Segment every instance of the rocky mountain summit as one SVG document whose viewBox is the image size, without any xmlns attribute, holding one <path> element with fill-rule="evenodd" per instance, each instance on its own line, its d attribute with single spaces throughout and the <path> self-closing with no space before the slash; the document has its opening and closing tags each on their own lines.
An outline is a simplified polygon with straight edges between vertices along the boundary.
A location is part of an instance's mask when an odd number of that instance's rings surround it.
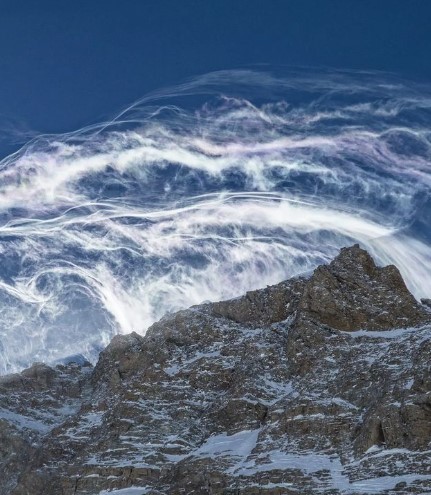
<svg viewBox="0 0 431 495">
<path fill-rule="evenodd" d="M 255 495 L 260 494 L 431 494 L 431 305 L 417 302 L 406 287 L 396 266 L 377 267 L 368 253 L 356 245 L 342 251 L 329 265 L 318 267 L 309 278 L 296 278 L 226 301 L 199 305 L 167 316 L 150 328 L 144 337 L 135 333 L 115 337 L 102 353 L 94 369 L 89 363 L 72 363 L 52 368 L 39 363 L 19 374 L 0 377 L 0 495 L 114 494 L 118 495 L 173 494 Z"/>
</svg>

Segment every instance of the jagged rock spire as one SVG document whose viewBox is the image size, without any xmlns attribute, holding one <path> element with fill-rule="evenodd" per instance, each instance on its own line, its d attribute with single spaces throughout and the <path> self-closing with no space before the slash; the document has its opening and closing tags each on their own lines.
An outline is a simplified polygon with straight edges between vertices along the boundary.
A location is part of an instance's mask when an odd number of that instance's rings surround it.
<svg viewBox="0 0 431 495">
<path fill-rule="evenodd" d="M 393 328 L 403 328 L 411 326 L 416 326 L 429 320 L 429 313 L 415 299 L 407 288 L 398 269 L 393 265 L 378 268 L 370 254 L 357 244 L 351 247 L 342 248 L 338 256 L 328 265 L 322 265 L 317 268 L 305 287 L 298 309 L 302 315 L 335 329 L 348 331 L 361 330 L 383 330 Z"/>
</svg>

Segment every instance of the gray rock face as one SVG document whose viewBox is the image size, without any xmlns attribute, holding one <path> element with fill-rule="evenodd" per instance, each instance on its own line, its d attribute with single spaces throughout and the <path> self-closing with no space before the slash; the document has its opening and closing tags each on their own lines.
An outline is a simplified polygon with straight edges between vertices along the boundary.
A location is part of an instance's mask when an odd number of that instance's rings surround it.
<svg viewBox="0 0 431 495">
<path fill-rule="evenodd" d="M 431 493 L 431 311 L 412 297 L 395 267 L 378 268 L 370 256 L 358 246 L 344 249 L 330 265 L 319 267 L 309 279 L 299 278 L 249 293 L 237 299 L 198 306 L 165 317 L 150 328 L 144 338 L 136 334 L 115 337 L 101 355 L 95 368 L 74 365 L 52 368 L 38 364 L 23 373 L 0 378 L 0 495 L 99 494 L 109 489 L 119 494 L 300 494 Z"/>
<path fill-rule="evenodd" d="M 368 330 L 385 330 L 393 328 L 415 326 L 425 323 L 429 317 L 424 312 L 423 308 L 409 292 L 397 268 L 392 265 L 381 268 L 377 267 L 371 257 L 366 251 L 356 245 L 350 248 L 341 249 L 339 256 L 327 266 L 320 266 L 315 271 L 303 293 L 300 304 L 300 311 L 320 323 L 339 330 L 352 331 L 364 328 Z"/>
</svg>

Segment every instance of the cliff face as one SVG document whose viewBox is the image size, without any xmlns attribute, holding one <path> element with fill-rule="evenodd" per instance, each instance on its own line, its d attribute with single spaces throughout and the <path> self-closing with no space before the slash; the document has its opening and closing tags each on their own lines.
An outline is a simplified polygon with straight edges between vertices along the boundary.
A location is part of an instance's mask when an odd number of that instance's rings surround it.
<svg viewBox="0 0 431 495">
<path fill-rule="evenodd" d="M 53 368 L 38 364 L 20 374 L 0 378 L 0 494 L 99 494 L 111 489 L 119 494 L 300 494 L 431 493 L 431 315 L 429 307 L 411 297 L 396 267 L 377 268 L 370 256 L 358 246 L 343 249 L 333 263 L 318 268 L 309 279 L 292 279 L 229 301 L 201 305 L 167 316 L 150 328 L 144 338 L 136 334 L 115 337 L 101 355 L 96 366 L 72 364 Z"/>
</svg>

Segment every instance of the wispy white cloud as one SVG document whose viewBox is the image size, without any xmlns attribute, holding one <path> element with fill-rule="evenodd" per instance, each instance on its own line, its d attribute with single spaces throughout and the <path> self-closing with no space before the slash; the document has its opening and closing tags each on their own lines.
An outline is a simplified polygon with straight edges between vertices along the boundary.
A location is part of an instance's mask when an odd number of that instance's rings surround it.
<svg viewBox="0 0 431 495">
<path fill-rule="evenodd" d="M 0 163 L 0 255 L 3 268 L 0 286 L 0 370 L 83 351 L 90 357 L 116 332 L 145 331 L 148 325 L 166 312 L 207 300 L 226 298 L 304 272 L 331 258 L 344 245 L 359 241 L 383 263 L 396 263 L 417 297 L 431 294 L 430 250 L 425 237 L 409 228 L 422 201 L 429 196 L 431 144 L 429 128 L 431 99 L 426 90 L 380 74 L 299 71 L 284 78 L 254 71 L 221 71 L 147 96 L 110 121 L 62 136 L 40 136 Z"/>
</svg>

